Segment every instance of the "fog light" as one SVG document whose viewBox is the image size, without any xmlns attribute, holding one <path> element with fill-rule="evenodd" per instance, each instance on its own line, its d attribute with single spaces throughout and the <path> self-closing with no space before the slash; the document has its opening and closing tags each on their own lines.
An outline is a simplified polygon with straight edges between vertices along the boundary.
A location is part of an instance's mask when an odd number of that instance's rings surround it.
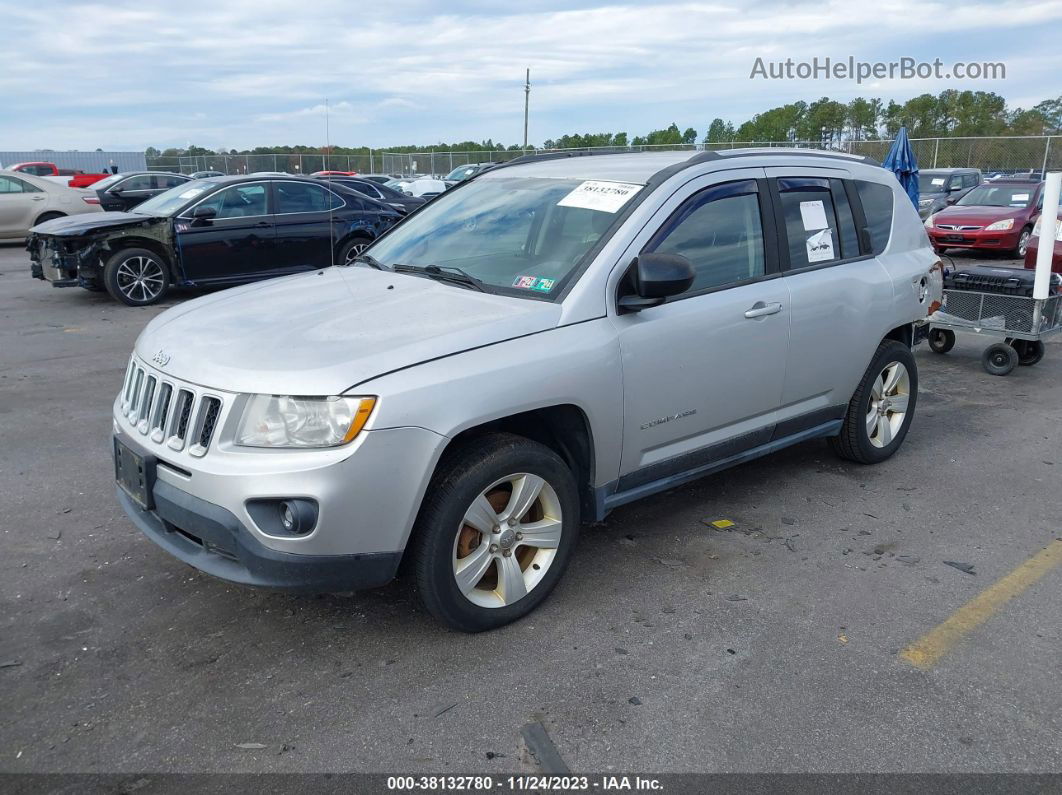
<svg viewBox="0 0 1062 795">
<path fill-rule="evenodd" d="M 276 536 L 306 536 L 315 530 L 319 514 L 319 507 L 315 500 L 306 498 L 253 499 L 247 502 L 247 510 L 257 527 L 266 534 Z"/>
<path fill-rule="evenodd" d="M 286 501 L 281 503 L 280 507 L 281 511 L 281 522 L 286 531 L 292 532 L 296 532 L 296 519 L 290 502 Z"/>
</svg>

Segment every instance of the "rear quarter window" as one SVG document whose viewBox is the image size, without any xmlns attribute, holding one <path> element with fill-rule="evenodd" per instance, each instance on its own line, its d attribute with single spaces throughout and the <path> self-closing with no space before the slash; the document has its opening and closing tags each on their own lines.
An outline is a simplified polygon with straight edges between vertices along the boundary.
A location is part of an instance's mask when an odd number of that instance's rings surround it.
<svg viewBox="0 0 1062 795">
<path fill-rule="evenodd" d="M 887 246 L 890 237 L 893 218 L 894 196 L 891 188 L 882 184 L 856 180 L 855 183 L 865 216 L 873 254 L 877 255 L 882 253 Z"/>
</svg>

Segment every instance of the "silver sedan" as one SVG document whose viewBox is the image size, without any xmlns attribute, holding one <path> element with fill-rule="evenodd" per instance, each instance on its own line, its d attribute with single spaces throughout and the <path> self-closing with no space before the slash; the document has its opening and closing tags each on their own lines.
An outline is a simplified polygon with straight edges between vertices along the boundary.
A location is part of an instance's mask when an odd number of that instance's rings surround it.
<svg viewBox="0 0 1062 795">
<path fill-rule="evenodd" d="M 45 221 L 64 216 L 92 212 L 101 212 L 99 200 L 94 191 L 70 188 L 42 178 L 22 173 L 0 170 L 0 240 L 24 238 L 30 228 Z"/>
</svg>

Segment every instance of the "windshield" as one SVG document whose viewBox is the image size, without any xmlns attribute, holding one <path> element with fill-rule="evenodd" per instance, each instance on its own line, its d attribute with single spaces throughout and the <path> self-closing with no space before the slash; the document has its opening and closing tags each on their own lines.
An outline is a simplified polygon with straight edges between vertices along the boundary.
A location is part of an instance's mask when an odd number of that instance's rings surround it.
<svg viewBox="0 0 1062 795">
<path fill-rule="evenodd" d="M 169 217 L 174 215 L 191 200 L 208 190 L 216 186 L 215 182 L 204 180 L 194 180 L 174 187 L 136 206 L 131 212 L 158 217 Z"/>
<path fill-rule="evenodd" d="M 479 167 L 474 165 L 470 166 L 467 165 L 458 167 L 451 171 L 444 179 L 451 180 L 460 180 L 473 175 L 479 170 Z"/>
<path fill-rule="evenodd" d="M 972 190 L 956 203 L 959 206 L 979 206 L 1012 207 L 1019 208 L 1027 206 L 1035 191 L 1035 183 L 1027 186 L 1001 185 L 982 185 Z"/>
<path fill-rule="evenodd" d="M 93 190 L 104 190 L 113 185 L 125 176 L 121 174 L 112 175 L 92 183 L 89 187 Z"/>
<path fill-rule="evenodd" d="M 488 290 L 512 295 L 549 297 L 557 295 L 582 259 L 608 229 L 623 206 L 642 186 L 623 183 L 519 177 L 480 179 L 443 194 L 371 246 L 368 253 L 385 266 L 406 265 L 458 268 L 481 281 Z"/>
<path fill-rule="evenodd" d="M 944 192 L 947 180 L 946 176 L 937 175 L 926 173 L 920 173 L 918 178 L 919 186 L 919 192 L 923 194 Z"/>
</svg>

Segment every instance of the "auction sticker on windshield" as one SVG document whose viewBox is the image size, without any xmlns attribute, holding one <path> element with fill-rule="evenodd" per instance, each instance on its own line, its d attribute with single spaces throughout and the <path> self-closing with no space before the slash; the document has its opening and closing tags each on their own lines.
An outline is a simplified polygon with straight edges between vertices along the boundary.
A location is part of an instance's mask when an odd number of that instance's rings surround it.
<svg viewBox="0 0 1062 795">
<path fill-rule="evenodd" d="M 592 180 L 583 182 L 557 203 L 558 206 L 587 209 L 611 213 L 615 213 L 644 186 L 638 184 Z"/>
</svg>

